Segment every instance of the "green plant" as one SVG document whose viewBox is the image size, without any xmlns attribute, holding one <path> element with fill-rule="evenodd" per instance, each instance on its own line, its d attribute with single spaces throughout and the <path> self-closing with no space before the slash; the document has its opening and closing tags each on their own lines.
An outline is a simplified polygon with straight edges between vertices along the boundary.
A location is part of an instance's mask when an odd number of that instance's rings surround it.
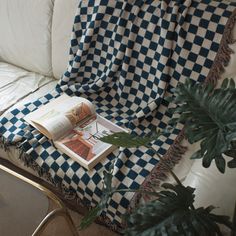
<svg viewBox="0 0 236 236">
<path fill-rule="evenodd" d="M 191 158 L 203 158 L 203 167 L 209 167 L 212 161 L 215 160 L 216 165 L 220 172 L 224 173 L 226 164 L 224 154 L 234 159 L 227 163 L 230 168 L 236 167 L 236 144 L 234 140 L 236 137 L 236 92 L 235 83 L 231 80 L 225 79 L 220 89 L 215 89 L 210 85 L 195 84 L 188 79 L 185 84 L 179 84 L 175 91 L 175 96 L 167 99 L 178 106 L 170 110 L 176 117 L 171 120 L 172 125 L 181 122 L 185 123 L 185 134 L 190 143 L 192 143 L 200 141 L 200 149 Z M 152 195 L 156 198 L 151 201 L 141 205 L 133 211 L 125 216 L 127 227 L 124 233 L 129 236 L 138 235 L 144 236 L 157 235 L 205 235 L 209 236 L 214 235 L 222 235 L 218 224 L 223 224 L 233 230 L 233 226 L 229 217 L 225 216 L 216 215 L 210 212 L 215 208 L 212 206 L 197 208 L 194 207 L 194 189 L 188 186 L 183 186 L 178 178 L 168 165 L 169 164 L 165 164 L 170 173 L 176 181 L 177 185 L 163 184 L 162 186 L 165 190 L 158 192 L 147 192 L 141 189 L 137 190 L 123 189 L 115 189 L 112 185 L 112 166 L 109 172 L 104 172 L 104 193 L 101 201 L 82 222 L 81 228 L 88 226 L 102 211 L 106 207 L 106 203 L 110 196 L 116 192 L 139 191 L 145 194 Z M 118 133 L 101 138 L 104 142 L 128 148 L 142 146 L 152 149 L 161 160 L 163 158 L 149 145 L 152 141 L 157 139 L 161 132 L 156 133 L 141 137 L 132 134 L 122 133 Z"/>
<path fill-rule="evenodd" d="M 125 234 L 129 236 L 143 235 L 153 235 L 157 236 L 170 235 L 206 235 L 208 236 L 217 234 L 221 236 L 220 230 L 217 223 L 221 223 L 226 225 L 231 228 L 232 226 L 228 217 L 216 215 L 210 212 L 215 208 L 212 206 L 205 208 L 201 207 L 196 209 L 193 207 L 194 197 L 194 189 L 190 187 L 185 187 L 182 185 L 178 185 L 174 186 L 170 184 L 163 184 L 162 186 L 170 191 L 160 191 L 158 194 L 158 199 L 148 202 L 145 204 L 141 205 L 128 216 L 126 220 L 128 226 Z"/>
<path fill-rule="evenodd" d="M 225 79 L 220 88 L 214 90 L 213 86 L 210 84 L 206 85 L 202 84 L 194 84 L 191 80 L 187 80 L 185 84 L 179 84 L 175 91 L 175 97 L 171 97 L 169 100 L 179 105 L 175 108 L 171 109 L 171 112 L 180 116 L 171 120 L 171 123 L 182 122 L 185 124 L 185 134 L 188 140 L 191 144 L 200 141 L 200 149 L 196 152 L 195 152 L 191 158 L 203 158 L 203 167 L 209 167 L 212 161 L 215 160 L 216 165 L 220 172 L 224 173 L 226 163 L 223 154 L 235 158 L 228 163 L 228 167 L 232 168 L 236 168 L 236 144 L 234 140 L 236 137 L 236 92 L 234 80 Z"/>
</svg>

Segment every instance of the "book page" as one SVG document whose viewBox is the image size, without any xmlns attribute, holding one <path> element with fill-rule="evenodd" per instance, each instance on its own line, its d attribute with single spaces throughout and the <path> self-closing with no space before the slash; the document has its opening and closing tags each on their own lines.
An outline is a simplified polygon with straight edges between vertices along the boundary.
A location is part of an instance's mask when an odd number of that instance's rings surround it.
<svg viewBox="0 0 236 236">
<path fill-rule="evenodd" d="M 64 150 L 67 149 L 72 155 L 81 157 L 83 159 L 88 162 L 90 161 L 98 155 L 99 155 L 105 150 L 110 147 L 112 146 L 99 140 L 101 137 L 112 133 L 109 129 L 101 124 L 96 117 L 97 116 L 93 116 L 93 117 L 82 124 L 74 128 L 67 136 L 60 140 L 59 141 L 60 145 Z"/>
<path fill-rule="evenodd" d="M 57 140 L 66 133 L 73 129 L 77 124 L 87 117 L 91 116 L 95 113 L 95 109 L 92 104 L 86 99 L 79 97 L 71 97 L 65 94 L 63 95 L 35 111 L 31 113 L 24 118 L 27 122 L 36 128 L 42 133 L 50 139 Z"/>
</svg>

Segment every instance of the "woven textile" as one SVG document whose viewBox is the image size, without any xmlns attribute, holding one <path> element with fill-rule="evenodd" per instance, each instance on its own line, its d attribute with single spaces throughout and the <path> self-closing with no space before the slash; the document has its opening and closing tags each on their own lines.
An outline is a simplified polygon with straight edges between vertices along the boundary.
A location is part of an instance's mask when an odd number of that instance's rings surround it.
<svg viewBox="0 0 236 236">
<path fill-rule="evenodd" d="M 53 92 L 33 102 L 13 110 L 1 118 L 0 132 L 6 144 L 12 145 L 17 144 L 22 148 L 25 160 L 38 165 L 41 171 L 49 173 L 54 183 L 63 185 L 78 196 L 82 202 L 89 206 L 94 206 L 99 200 L 102 193 L 102 185 L 103 171 L 109 167 L 111 160 L 115 160 L 113 184 L 121 188 L 138 189 L 144 182 L 147 188 L 151 172 L 153 177 L 158 178 L 165 174 L 163 169 L 159 168 L 160 173 L 156 172 L 160 163 L 158 159 L 151 151 L 144 148 L 117 150 L 94 167 L 91 171 L 87 171 L 78 164 L 55 149 L 51 142 L 36 130 L 26 124 L 22 118 L 30 112 L 47 103 L 64 92 L 70 95 L 83 96 L 92 101 L 96 107 L 99 114 L 128 129 L 139 134 L 149 133 L 153 127 L 165 128 L 171 116 L 167 111 L 169 104 L 164 98 L 171 94 L 171 89 L 176 87 L 179 82 L 184 82 L 188 76 L 196 81 L 202 82 L 208 77 L 217 77 L 219 73 L 210 69 L 221 65 L 227 61 L 228 52 L 221 57 L 227 49 L 226 45 L 230 39 L 229 34 L 224 36 L 224 31 L 229 32 L 235 17 L 229 19 L 236 5 L 227 1 L 193 0 L 180 1 L 160 0 L 135 0 L 121 1 L 95 0 L 84 1 L 80 0 L 74 22 L 68 69 Z M 133 193 L 117 193 L 112 196 L 104 213 L 112 222 L 117 224 L 121 223 L 121 215 L 125 213 L 133 196 Z M 157 149 L 161 155 L 165 155 L 176 139 L 183 126 L 179 125 L 171 134 L 161 137 L 153 143 L 153 148 Z M 178 152 L 178 146 L 174 151 Z M 222 53 L 217 55 L 218 51 Z"/>
</svg>

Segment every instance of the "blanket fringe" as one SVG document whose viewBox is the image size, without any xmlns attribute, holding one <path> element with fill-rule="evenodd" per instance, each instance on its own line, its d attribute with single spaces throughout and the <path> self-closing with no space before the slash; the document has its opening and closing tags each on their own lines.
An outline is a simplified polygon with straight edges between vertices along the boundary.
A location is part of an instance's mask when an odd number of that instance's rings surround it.
<svg viewBox="0 0 236 236">
<path fill-rule="evenodd" d="M 25 165 L 25 166 L 29 167 L 35 171 L 38 175 L 40 177 L 42 177 L 51 183 L 55 186 L 57 185 L 49 173 L 38 165 L 28 154 L 24 153 L 24 150 L 20 148 L 18 148 L 20 152 L 19 159 L 22 160 Z"/>
<path fill-rule="evenodd" d="M 216 86 L 218 80 L 220 79 L 220 75 L 224 72 L 225 68 L 229 63 L 231 56 L 231 54 L 235 52 L 229 47 L 229 45 L 235 43 L 236 41 L 233 37 L 233 31 L 236 21 L 236 10 L 234 10 L 234 11 L 231 15 L 226 25 L 218 51 L 213 64 L 209 73 L 205 81 L 207 83 L 211 83 Z"/>
<path fill-rule="evenodd" d="M 0 139 L 0 149 L 1 147 L 4 151 L 8 151 L 9 150 L 9 146 L 11 145 L 1 134 Z"/>
<path fill-rule="evenodd" d="M 155 191 L 155 188 L 160 186 L 161 182 L 165 180 L 166 180 L 169 175 L 169 171 L 166 165 L 168 165 L 171 169 L 182 159 L 182 155 L 186 152 L 187 148 L 181 145 L 182 140 L 183 142 L 184 136 L 184 128 L 179 134 L 169 149 L 163 157 L 153 169 L 141 186 L 141 188 L 147 191 Z M 134 209 L 140 202 L 142 198 L 148 199 L 148 196 L 144 196 L 143 194 L 136 192 L 138 193 L 135 193 L 131 201 L 130 206 L 130 210 Z"/>
</svg>

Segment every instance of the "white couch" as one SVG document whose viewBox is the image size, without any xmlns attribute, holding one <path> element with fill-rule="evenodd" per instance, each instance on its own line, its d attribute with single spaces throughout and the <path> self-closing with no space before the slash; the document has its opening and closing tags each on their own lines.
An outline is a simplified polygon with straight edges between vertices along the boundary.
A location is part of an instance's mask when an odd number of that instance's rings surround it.
<svg viewBox="0 0 236 236">
<path fill-rule="evenodd" d="M 53 89 L 58 80 L 66 69 L 69 51 L 70 37 L 74 16 L 78 1 L 73 0 L 0 0 L 0 30 L 1 34 L 0 41 L 0 114 L 4 113 L 6 110 L 35 99 L 49 92 Z M 234 205 L 236 198 L 236 189 L 234 185 L 236 178 L 235 170 L 231 169 L 227 169 L 224 175 L 220 174 L 216 169 L 214 164 L 208 169 L 203 168 L 200 161 L 190 161 L 189 156 L 195 150 L 195 146 L 191 146 L 180 162 L 175 168 L 175 171 L 185 184 L 192 186 L 197 188 L 196 204 L 204 206 L 212 205 L 219 206 L 218 213 L 220 213 L 232 216 Z M 0 156 L 10 161 L 25 170 L 36 175 L 38 174 L 31 169 L 26 167 L 19 158 L 19 152 L 16 147 L 6 151 L 2 148 L 0 151 Z M 223 76 L 236 77 L 236 56 L 232 54 L 232 59 Z"/>
</svg>

